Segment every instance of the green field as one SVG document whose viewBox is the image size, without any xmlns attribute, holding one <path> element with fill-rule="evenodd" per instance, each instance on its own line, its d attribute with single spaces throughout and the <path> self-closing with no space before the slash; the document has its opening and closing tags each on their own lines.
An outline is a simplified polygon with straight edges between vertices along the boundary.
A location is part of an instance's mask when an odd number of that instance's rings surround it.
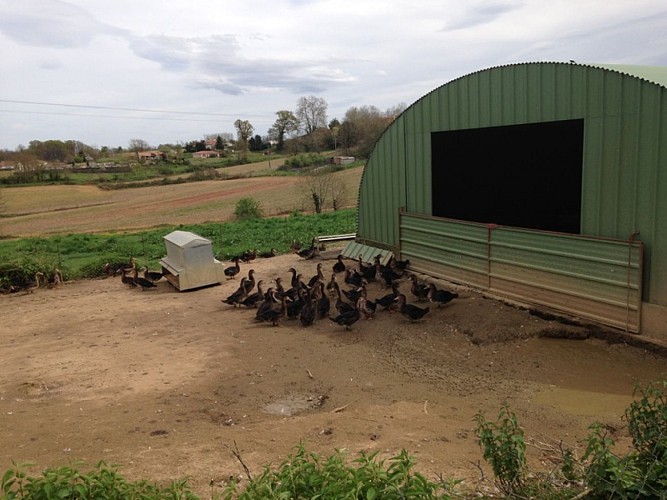
<svg viewBox="0 0 667 500">
<path fill-rule="evenodd" d="M 313 237 L 320 235 L 338 234 L 355 232 L 355 209 L 345 209 L 339 211 L 307 215 L 296 213 L 290 216 L 204 224 L 169 226 L 137 232 L 119 232 L 103 234 L 74 234 L 45 237 L 34 237 L 11 240 L 0 240 L 0 291 L 7 291 L 10 286 L 22 287 L 33 281 L 34 273 L 39 271 L 52 278 L 56 268 L 60 269 L 66 279 L 80 279 L 97 277 L 104 275 L 104 264 L 108 262 L 128 262 L 132 256 L 136 259 L 139 266 L 145 265 L 152 269 L 158 269 L 158 262 L 166 253 L 163 237 L 174 230 L 190 231 L 211 240 L 215 256 L 224 262 L 250 248 L 265 252 L 275 247 L 280 254 L 288 252 L 293 241 L 308 245 Z"/>
</svg>

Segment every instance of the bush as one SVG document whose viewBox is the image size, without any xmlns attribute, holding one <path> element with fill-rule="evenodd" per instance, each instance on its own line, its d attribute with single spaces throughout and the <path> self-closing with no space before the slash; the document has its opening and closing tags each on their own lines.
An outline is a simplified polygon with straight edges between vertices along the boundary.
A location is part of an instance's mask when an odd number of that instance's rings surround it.
<svg viewBox="0 0 667 500">
<path fill-rule="evenodd" d="M 251 480 L 243 492 L 239 492 L 237 483 L 230 484 L 223 494 L 223 498 L 228 499 L 236 498 L 240 500 L 306 498 L 335 499 L 349 498 L 390 500 L 397 499 L 427 499 L 446 498 L 447 492 L 457 483 L 454 481 L 447 484 L 431 482 L 420 474 L 412 471 L 415 461 L 405 450 L 389 460 L 389 464 L 377 459 L 377 453 L 368 454 L 364 453 L 349 466 L 339 451 L 327 458 L 322 458 L 314 453 L 306 452 L 304 445 L 298 445 L 295 453 L 282 462 L 276 471 L 272 471 L 267 467 L 261 475 Z"/>
<path fill-rule="evenodd" d="M 121 500 L 135 498 L 140 498 L 158 500 L 165 499 L 177 499 L 187 500 L 199 498 L 190 491 L 186 481 L 175 481 L 163 489 L 156 484 L 145 481 L 129 482 L 120 475 L 116 467 L 109 466 L 104 462 L 99 462 L 93 470 L 87 473 L 80 472 L 75 465 L 46 469 L 39 477 L 29 477 L 24 470 L 29 464 L 18 465 L 14 462 L 14 468 L 6 471 L 2 478 L 2 482 L 0 491 L 5 499 L 33 499 L 37 500 L 54 498 L 86 500 L 99 499 Z"/>
<path fill-rule="evenodd" d="M 611 498 L 663 498 L 667 487 L 667 381 L 657 385 L 649 384 L 645 389 L 635 388 L 635 396 L 641 395 L 641 399 L 633 401 L 626 411 L 624 417 L 628 423 L 628 429 L 632 438 L 633 448 L 626 456 L 618 456 L 612 450 L 614 442 L 607 434 L 605 427 L 598 423 L 592 425 L 587 448 L 584 458 L 589 461 L 586 473 L 589 488 L 596 495 Z"/>
<path fill-rule="evenodd" d="M 239 200 L 236 205 L 234 215 L 239 219 L 257 219 L 263 217 L 263 209 L 261 203 L 257 200 L 250 197 L 246 197 Z"/>
<path fill-rule="evenodd" d="M 479 440 L 480 447 L 484 450 L 483 457 L 492 467 L 499 489 L 504 493 L 511 496 L 521 492 L 526 466 L 524 431 L 519 424 L 515 414 L 511 412 L 507 406 L 503 406 L 500 411 L 497 423 L 490 422 L 485 419 L 482 413 L 478 413 L 475 417 L 477 424 L 475 433 Z"/>
</svg>

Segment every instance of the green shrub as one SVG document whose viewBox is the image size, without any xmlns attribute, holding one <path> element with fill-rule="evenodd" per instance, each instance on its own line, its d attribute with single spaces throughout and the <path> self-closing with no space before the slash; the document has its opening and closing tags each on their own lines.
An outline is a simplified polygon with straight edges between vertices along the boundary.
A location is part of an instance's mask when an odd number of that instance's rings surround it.
<svg viewBox="0 0 667 500">
<path fill-rule="evenodd" d="M 250 197 L 240 198 L 236 204 L 234 213 L 237 219 L 258 219 L 263 217 L 263 209 L 261 203 L 257 200 Z"/>
<path fill-rule="evenodd" d="M 589 488 L 596 495 L 611 498 L 664 498 L 667 487 L 667 394 L 667 382 L 664 381 L 657 385 L 649 384 L 645 389 L 635 388 L 635 396 L 640 395 L 639 399 L 632 402 L 625 412 L 624 418 L 628 421 L 628 429 L 632 439 L 633 449 L 624 456 L 618 456 L 613 451 L 614 441 L 607 435 L 606 428 L 598 423 L 592 425 L 587 447 L 584 457 L 588 462 L 586 473 Z"/>
<path fill-rule="evenodd" d="M 526 460 L 525 453 L 526 447 L 523 428 L 519 424 L 515 414 L 511 412 L 507 406 L 502 406 L 496 423 L 486 420 L 481 412 L 474 417 L 477 423 L 475 433 L 483 450 L 483 458 L 492 466 L 497 485 L 502 492 L 510 496 L 518 494 L 521 490 L 526 471 Z"/>
<path fill-rule="evenodd" d="M 273 471 L 267 467 L 261 475 L 251 480 L 241 493 L 236 483 L 229 485 L 223 494 L 223 498 L 244 500 L 265 499 L 348 499 L 381 499 L 385 500 L 402 499 L 426 499 L 447 498 L 448 490 L 452 488 L 456 482 L 447 484 L 431 482 L 422 475 L 412 470 L 415 463 L 414 459 L 404 450 L 390 459 L 387 465 L 384 460 L 378 460 L 377 453 L 363 454 L 351 464 L 347 464 L 344 455 L 338 451 L 327 458 L 323 458 L 314 453 L 306 452 L 304 445 L 299 445 L 294 453 L 281 463 L 277 470 Z"/>
<path fill-rule="evenodd" d="M 165 487 L 160 487 L 156 484 L 145 481 L 129 482 L 120 475 L 115 467 L 100 461 L 92 471 L 85 473 L 78 470 L 79 463 L 44 470 L 41 476 L 28 476 L 24 469 L 30 464 L 18 465 L 14 462 L 14 467 L 6 471 L 2 478 L 1 490 L 3 497 L 9 500 L 20 499 L 40 500 L 45 499 L 72 499 L 82 500 L 95 499 L 122 500 L 138 498 L 156 500 L 177 499 L 186 500 L 199 498 L 191 492 L 186 481 L 175 481 Z"/>
</svg>

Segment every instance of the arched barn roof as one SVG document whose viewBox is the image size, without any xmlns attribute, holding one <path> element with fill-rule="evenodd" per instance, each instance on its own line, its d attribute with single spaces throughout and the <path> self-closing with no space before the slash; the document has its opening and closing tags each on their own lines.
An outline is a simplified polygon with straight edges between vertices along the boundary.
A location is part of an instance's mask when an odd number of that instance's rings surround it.
<svg viewBox="0 0 667 500">
<path fill-rule="evenodd" d="M 608 302 L 625 302 L 619 309 L 636 308 L 636 322 L 628 329 L 640 331 L 642 311 L 651 310 L 643 319 L 652 318 L 654 308 L 667 311 L 667 228 L 662 222 L 667 214 L 667 67 L 543 62 L 506 65 L 487 69 L 457 78 L 431 91 L 406 109 L 381 135 L 366 166 L 359 188 L 357 242 L 408 256 L 412 253 L 422 272 L 488 289 L 489 277 L 455 267 L 466 260 L 469 249 L 437 250 L 436 235 L 455 220 L 463 232 L 479 226 L 513 228 L 532 238 L 561 236 L 554 243 L 562 254 L 587 239 L 621 242 L 634 273 L 626 288 L 611 295 L 632 295 L 631 304 L 616 297 L 603 299 Z M 432 229 L 424 242 L 415 234 L 413 216 Z M 585 297 L 605 294 L 588 282 L 575 295 Z M 579 299 L 568 298 L 554 308 L 579 313 L 568 304 Z M 610 281 L 602 263 L 600 282 Z M 521 280 L 535 281 L 522 267 Z M 628 326 L 628 322 L 617 318 L 609 324 Z M 584 254 L 598 250 L 585 249 Z"/>
</svg>

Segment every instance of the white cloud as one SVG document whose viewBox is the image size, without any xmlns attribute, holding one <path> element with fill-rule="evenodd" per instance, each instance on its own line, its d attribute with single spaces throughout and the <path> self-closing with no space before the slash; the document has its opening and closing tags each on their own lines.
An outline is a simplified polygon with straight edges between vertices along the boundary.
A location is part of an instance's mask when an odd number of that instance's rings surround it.
<svg viewBox="0 0 667 500">
<path fill-rule="evenodd" d="M 3 77 L 0 81 L 0 95 L 4 100 L 44 102 L 208 113 L 212 115 L 157 115 L 79 109 L 77 115 L 88 114 L 98 117 L 74 116 L 70 108 L 0 102 L 0 148 L 13 148 L 34 139 L 75 139 L 96 145 L 126 146 L 130 139 L 140 137 L 154 144 L 196 139 L 211 130 L 232 131 L 235 118 L 249 119 L 260 134 L 270 127 L 278 109 L 294 109 L 299 96 L 316 94 L 329 102 L 329 116 L 341 118 L 350 106 L 374 105 L 383 110 L 400 102 L 409 104 L 445 82 L 480 69 L 513 62 L 545 60 L 567 60 L 667 65 L 667 8 L 662 0 L 551 0 L 481 0 L 465 2 L 450 0 L 363 0 L 258 0 L 254 2 L 222 2 L 195 0 L 184 3 L 125 0 L 0 0 L 0 40 L 3 56 Z"/>
</svg>

